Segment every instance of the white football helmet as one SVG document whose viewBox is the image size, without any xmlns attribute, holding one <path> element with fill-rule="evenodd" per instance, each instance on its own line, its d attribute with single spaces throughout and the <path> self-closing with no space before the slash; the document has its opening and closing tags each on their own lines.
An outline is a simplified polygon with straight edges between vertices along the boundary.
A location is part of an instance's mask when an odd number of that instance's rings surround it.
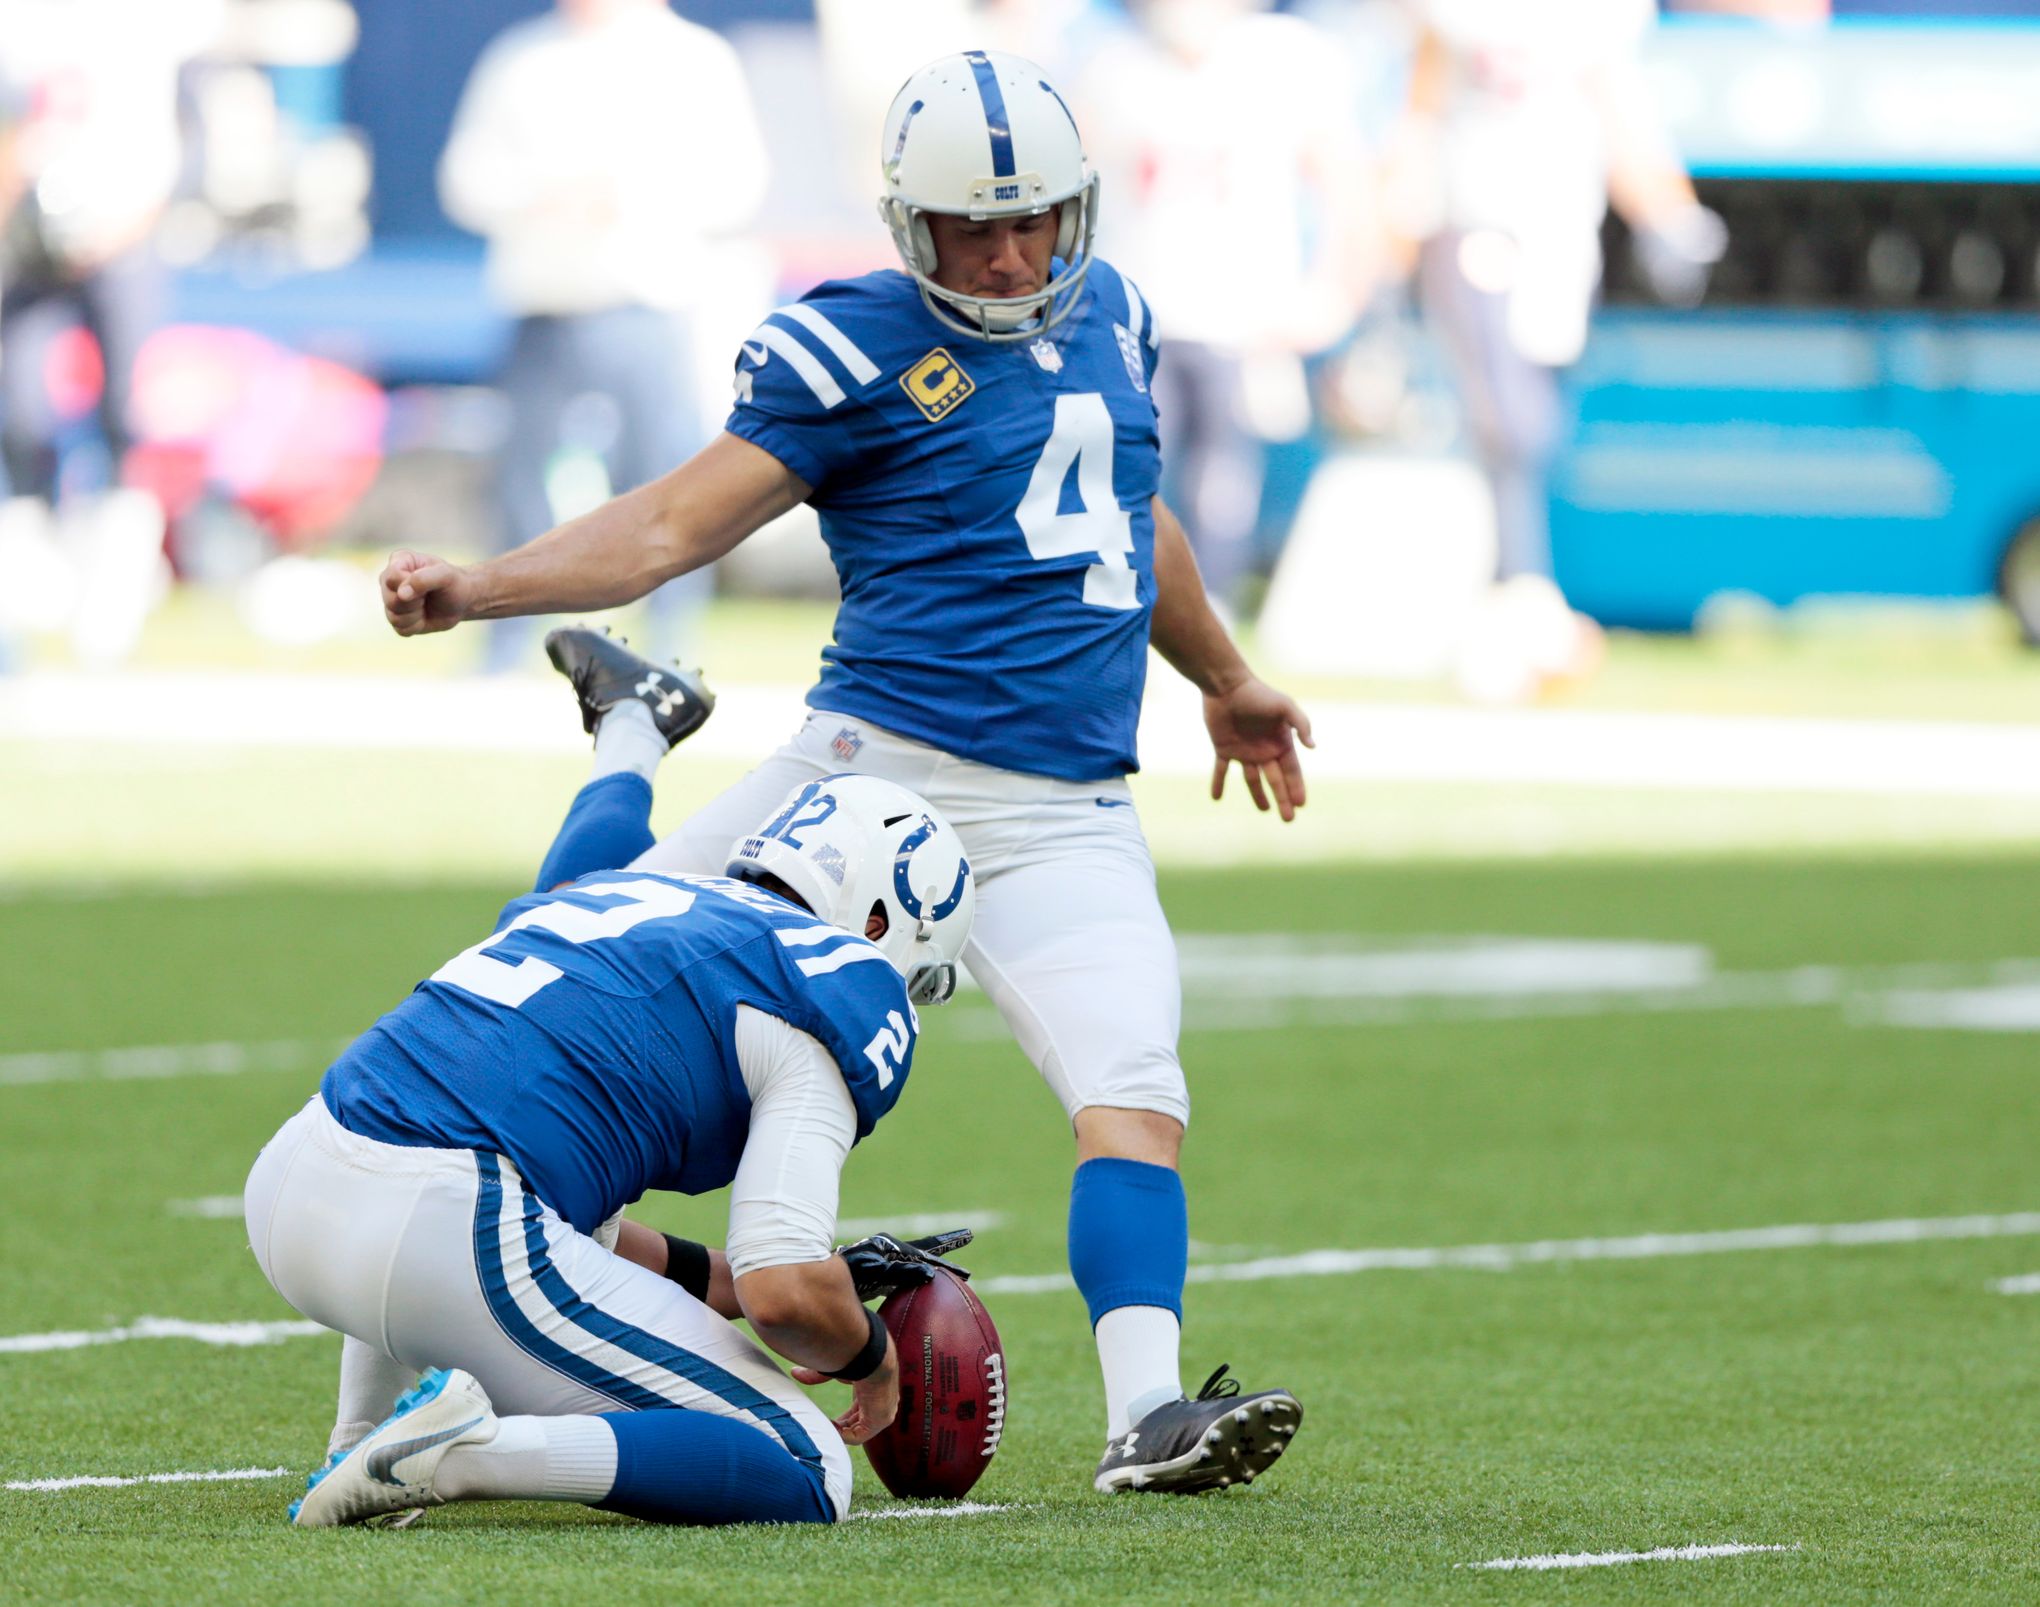
<svg viewBox="0 0 2040 1607">
<path fill-rule="evenodd" d="M 955 991 L 956 967 L 974 916 L 974 879 L 955 834 L 929 803 L 911 790 L 873 776 L 843 772 L 797 786 L 768 821 L 733 846 L 724 874 L 745 881 L 773 875 L 794 891 L 821 920 L 863 936 L 872 910 L 883 910 L 887 930 L 875 943 L 906 981 L 909 999 L 916 1005 L 944 1003 Z"/>
<path fill-rule="evenodd" d="M 1073 306 L 1090 265 L 1100 182 L 1085 157 L 1074 117 L 1040 68 L 1020 57 L 997 51 L 973 51 L 944 57 L 914 73 L 896 95 L 884 125 L 881 159 L 885 191 L 878 205 L 904 265 L 937 318 L 966 334 L 990 341 L 1029 339 L 1059 322 Z M 924 214 L 935 212 L 983 219 L 1041 214 L 1061 208 L 1054 254 L 1063 266 L 1040 292 L 1021 297 L 984 299 L 935 285 L 936 251 Z"/>
</svg>

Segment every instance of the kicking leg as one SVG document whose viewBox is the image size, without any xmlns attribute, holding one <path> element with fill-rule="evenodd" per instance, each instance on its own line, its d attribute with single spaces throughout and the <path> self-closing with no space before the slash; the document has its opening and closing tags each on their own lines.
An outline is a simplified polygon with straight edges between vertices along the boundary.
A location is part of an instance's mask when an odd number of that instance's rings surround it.
<svg viewBox="0 0 2040 1607">
<path fill-rule="evenodd" d="M 1175 954 L 1144 859 L 1110 838 L 1065 849 L 1052 861 L 1021 865 L 982 879 L 968 963 L 1072 1118 L 1079 1149 L 1068 1214 L 1070 1268 L 1092 1318 L 1105 1387 L 1108 1439 L 1122 1435 L 1143 1412 L 1182 1395 L 1178 1364 L 1182 1295 L 1187 1263 L 1187 1206 L 1176 1163 L 1189 1103 L 1174 1045 L 1181 1004 Z M 1069 920 L 1072 907 L 1086 910 L 1083 922 Z"/>
<path fill-rule="evenodd" d="M 1197 1490 L 1252 1477 L 1279 1457 L 1301 1411 L 1284 1391 L 1234 1400 L 1215 1374 L 1196 1402 L 1184 1399 L 1179 1370 L 1182 1295 L 1187 1269 L 1187 1204 L 1176 1164 L 1189 1106 L 1176 1047 L 1181 994 L 1173 944 L 1155 892 L 1152 865 L 1131 810 L 1101 810 L 1088 798 L 1050 837 L 1053 856 L 1027 860 L 980 879 L 976 922 L 965 959 L 1071 1116 L 1079 1148 L 1067 1229 L 1071 1273 L 1090 1313 L 1107 1397 L 1107 1454 L 1095 1480 L 1099 1489 Z"/>
<path fill-rule="evenodd" d="M 592 777 L 576 796 L 540 868 L 535 890 L 545 891 L 595 871 L 622 868 L 654 845 L 650 821 L 654 775 L 667 752 L 706 721 L 715 699 L 696 672 L 657 666 L 602 632 L 575 627 L 550 632 L 545 642 L 550 660 L 573 684 L 587 729 L 596 738 Z"/>
</svg>

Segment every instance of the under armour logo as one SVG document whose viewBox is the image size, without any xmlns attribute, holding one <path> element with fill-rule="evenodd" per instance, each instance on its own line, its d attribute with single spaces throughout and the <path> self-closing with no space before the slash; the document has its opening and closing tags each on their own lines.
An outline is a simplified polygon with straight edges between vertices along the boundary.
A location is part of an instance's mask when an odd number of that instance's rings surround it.
<svg viewBox="0 0 2040 1607">
<path fill-rule="evenodd" d="M 676 701 L 672 693 L 664 689 L 662 672 L 653 671 L 632 689 L 640 697 L 649 700 L 656 697 L 657 701 L 654 707 L 655 715 L 662 717 L 672 714 L 676 707 Z"/>
<path fill-rule="evenodd" d="M 1119 1450 L 1122 1457 L 1131 1458 L 1136 1454 L 1136 1446 L 1140 1436 L 1137 1430 L 1129 1433 Z"/>
</svg>

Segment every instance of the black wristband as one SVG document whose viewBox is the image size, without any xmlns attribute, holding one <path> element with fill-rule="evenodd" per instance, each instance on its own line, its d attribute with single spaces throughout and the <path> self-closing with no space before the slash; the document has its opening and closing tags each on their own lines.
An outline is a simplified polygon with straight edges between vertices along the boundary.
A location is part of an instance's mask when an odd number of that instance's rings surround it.
<svg viewBox="0 0 2040 1607">
<path fill-rule="evenodd" d="M 710 1251 L 705 1245 L 666 1234 L 667 1260 L 665 1276 L 698 1300 L 705 1301 L 712 1275 Z"/>
<path fill-rule="evenodd" d="M 869 1307 L 864 1307 L 871 1332 L 866 1344 L 843 1368 L 824 1375 L 834 1380 L 855 1383 L 868 1377 L 877 1370 L 884 1360 L 889 1340 L 888 1329 L 876 1310 Z"/>
</svg>

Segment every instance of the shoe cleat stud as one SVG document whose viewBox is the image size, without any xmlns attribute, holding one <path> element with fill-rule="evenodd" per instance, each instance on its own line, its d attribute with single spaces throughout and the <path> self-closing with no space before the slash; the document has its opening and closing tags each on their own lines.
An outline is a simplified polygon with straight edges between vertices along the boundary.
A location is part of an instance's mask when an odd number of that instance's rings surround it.
<svg viewBox="0 0 2040 1607">
<path fill-rule="evenodd" d="M 1251 1414 L 1247 1408 L 1242 1407 L 1235 1410 L 1232 1415 L 1235 1422 L 1244 1425 L 1251 1421 Z"/>
</svg>

